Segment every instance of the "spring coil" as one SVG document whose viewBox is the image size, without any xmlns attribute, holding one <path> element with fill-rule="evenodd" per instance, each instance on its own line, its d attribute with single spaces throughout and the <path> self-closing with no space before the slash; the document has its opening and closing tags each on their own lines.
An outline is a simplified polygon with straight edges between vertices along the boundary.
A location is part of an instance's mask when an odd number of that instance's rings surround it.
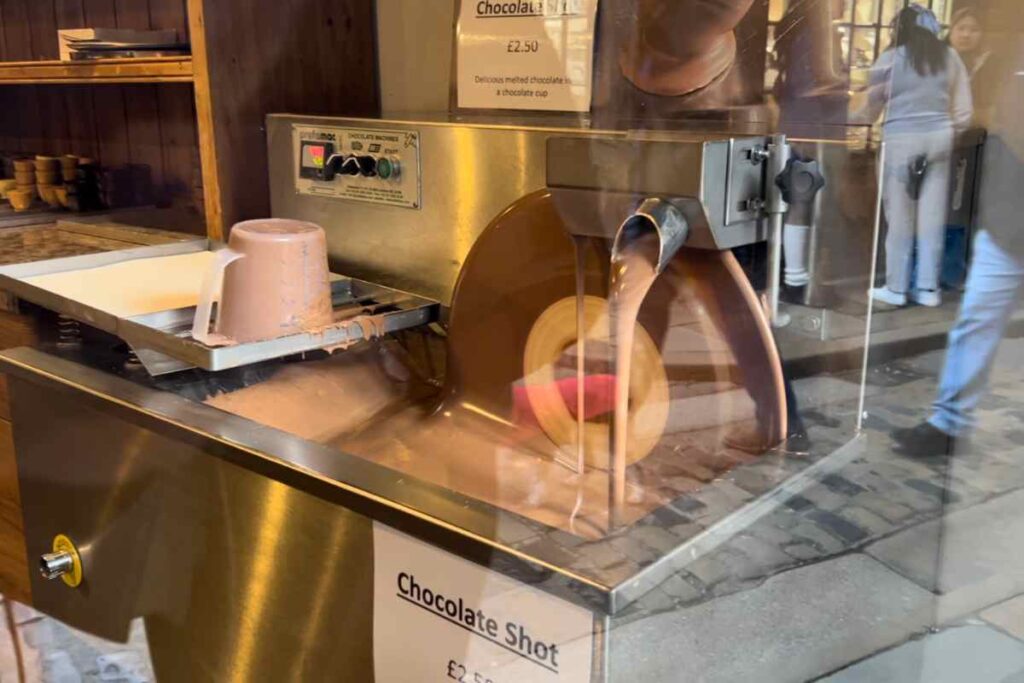
<svg viewBox="0 0 1024 683">
<path fill-rule="evenodd" d="M 58 346 L 75 346 L 80 344 L 82 340 L 81 326 L 78 321 L 64 315 L 60 315 L 57 322 L 58 338 L 57 340 Z"/>
</svg>

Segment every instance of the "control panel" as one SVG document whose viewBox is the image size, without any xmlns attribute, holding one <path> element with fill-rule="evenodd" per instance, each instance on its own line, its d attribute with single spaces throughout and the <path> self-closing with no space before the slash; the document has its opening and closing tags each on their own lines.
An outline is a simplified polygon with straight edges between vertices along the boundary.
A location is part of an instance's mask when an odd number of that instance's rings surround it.
<svg viewBox="0 0 1024 683">
<path fill-rule="evenodd" d="M 293 130 L 296 176 L 296 191 L 300 194 L 416 209 L 421 207 L 420 140 L 418 132 L 369 128 L 363 129 L 294 125 Z"/>
</svg>

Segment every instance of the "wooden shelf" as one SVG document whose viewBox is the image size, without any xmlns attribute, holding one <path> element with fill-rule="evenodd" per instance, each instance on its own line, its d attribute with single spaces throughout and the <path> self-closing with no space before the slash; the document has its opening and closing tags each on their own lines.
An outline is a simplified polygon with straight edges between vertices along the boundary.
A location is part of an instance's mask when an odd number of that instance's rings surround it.
<svg viewBox="0 0 1024 683">
<path fill-rule="evenodd" d="M 51 61 L 0 62 L 0 84 L 48 84 L 140 83 L 193 82 L 193 62 L 190 56 L 139 59 L 113 59 L 98 61 L 71 62 Z"/>
</svg>

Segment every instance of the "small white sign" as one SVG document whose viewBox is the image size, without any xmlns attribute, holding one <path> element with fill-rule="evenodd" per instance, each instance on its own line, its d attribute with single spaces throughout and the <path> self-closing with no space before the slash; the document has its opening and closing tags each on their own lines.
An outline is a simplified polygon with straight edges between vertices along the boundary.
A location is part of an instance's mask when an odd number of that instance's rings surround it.
<svg viewBox="0 0 1024 683">
<path fill-rule="evenodd" d="M 381 683 L 567 683 L 590 683 L 591 675 L 594 620 L 589 611 L 429 545 L 380 524 L 374 522 L 374 659 L 376 680 Z"/>
<path fill-rule="evenodd" d="M 585 112 L 591 107 L 595 24 L 598 0 L 462 0 L 458 31 L 458 107 L 465 108 L 508 109 Z"/>
</svg>

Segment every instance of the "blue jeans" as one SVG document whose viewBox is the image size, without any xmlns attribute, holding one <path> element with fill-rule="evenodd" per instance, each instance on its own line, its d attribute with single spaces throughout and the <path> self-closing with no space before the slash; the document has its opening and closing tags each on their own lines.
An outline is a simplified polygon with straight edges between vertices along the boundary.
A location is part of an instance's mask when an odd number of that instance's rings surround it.
<svg viewBox="0 0 1024 683">
<path fill-rule="evenodd" d="M 958 290 L 962 289 L 966 279 L 968 245 L 967 228 L 963 226 L 948 225 L 946 229 L 944 253 L 940 279 L 940 283 L 943 288 Z"/>
<path fill-rule="evenodd" d="M 949 335 L 948 346 L 938 394 L 930 424 L 951 435 L 960 437 L 975 426 L 974 412 L 985 392 L 994 358 L 1012 315 L 1019 303 L 1019 297 L 1024 281 L 1024 257 L 1015 256 L 1002 249 L 986 231 L 980 231 L 976 239 L 964 297 L 958 319 Z"/>
<path fill-rule="evenodd" d="M 966 278 L 967 268 L 967 229 L 963 226 L 947 225 L 945 230 L 944 247 L 940 277 L 940 285 L 941 289 L 962 290 Z M 917 281 L 917 260 L 915 252 L 911 281 L 913 283 Z"/>
</svg>

